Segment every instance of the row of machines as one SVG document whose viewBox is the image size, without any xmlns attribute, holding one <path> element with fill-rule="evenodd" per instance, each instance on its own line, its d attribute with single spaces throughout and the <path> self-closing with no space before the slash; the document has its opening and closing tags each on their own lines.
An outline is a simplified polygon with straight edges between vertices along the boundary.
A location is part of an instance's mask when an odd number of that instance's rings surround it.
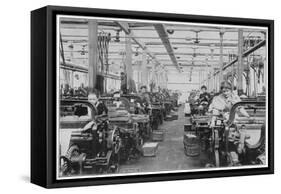
<svg viewBox="0 0 281 194">
<path fill-rule="evenodd" d="M 266 164 L 266 152 L 265 148 L 266 136 L 266 127 L 265 123 L 266 115 L 265 101 L 264 98 L 252 98 L 250 99 L 243 99 L 242 101 L 235 103 L 227 113 L 223 113 L 212 115 L 205 111 L 203 115 L 200 111 L 205 109 L 198 110 L 198 105 L 193 106 L 193 110 L 190 115 L 187 115 L 189 123 L 184 126 L 185 133 L 184 139 L 185 153 L 189 156 L 198 156 L 202 151 L 206 154 L 208 159 L 206 163 L 206 167 L 211 167 L 232 166 Z M 249 117 L 247 117 L 240 113 L 240 109 L 244 109 L 248 113 Z"/>
<path fill-rule="evenodd" d="M 109 173 L 118 173 L 119 165 L 130 160 L 138 160 L 142 155 L 142 147 L 145 142 L 151 139 L 152 132 L 158 130 L 159 127 L 175 107 L 174 99 L 170 99 L 159 93 L 149 93 L 150 100 L 150 104 L 145 105 L 140 96 L 134 94 L 130 94 L 118 96 L 108 95 L 99 98 L 99 103 L 102 103 L 107 109 L 107 114 L 98 115 L 96 107 L 85 98 L 71 98 L 68 96 L 60 101 L 60 142 L 66 141 L 67 146 L 63 146 L 60 150 L 60 172 L 62 176 Z M 65 140 L 64 132 L 66 133 L 71 131 L 69 139 Z"/>
</svg>

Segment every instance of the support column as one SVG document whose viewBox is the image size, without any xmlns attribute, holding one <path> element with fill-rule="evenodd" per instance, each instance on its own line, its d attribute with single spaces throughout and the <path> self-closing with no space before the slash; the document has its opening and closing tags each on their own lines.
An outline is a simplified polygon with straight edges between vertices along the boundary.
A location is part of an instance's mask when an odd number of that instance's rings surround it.
<svg viewBox="0 0 281 194">
<path fill-rule="evenodd" d="M 224 32 L 222 29 L 219 33 L 220 37 L 220 70 L 219 79 L 219 83 L 223 82 L 223 65 L 224 67 L 223 60 L 223 38 Z"/>
<path fill-rule="evenodd" d="M 232 83 L 231 81 L 232 92 L 234 89 L 234 77 L 235 71 L 234 64 L 233 63 L 232 68 L 231 72 L 232 70 L 231 75 L 231 79 Z"/>
<path fill-rule="evenodd" d="M 164 72 L 165 71 L 161 70 L 160 84 L 160 87 L 163 88 L 164 88 Z"/>
<path fill-rule="evenodd" d="M 220 91 L 218 89 L 218 84 L 219 86 L 218 82 L 218 78 L 217 80 L 218 75 L 215 75 L 214 78 L 214 88 L 216 92 Z"/>
<path fill-rule="evenodd" d="M 264 92 L 268 93 L 268 91 L 269 91 L 267 86 L 266 85 L 267 82 L 266 81 L 268 78 L 268 53 L 267 49 L 265 49 L 265 57 L 263 61 L 264 63 L 264 70 L 263 77 L 262 81 L 263 85 L 264 88 L 262 88 L 262 92 L 263 90 L 264 89 L 265 89 Z M 267 32 L 265 32 L 264 35 L 264 40 L 268 40 L 267 37 Z M 268 41 L 266 41 L 265 46 L 265 48 L 270 48 L 268 46 Z"/>
<path fill-rule="evenodd" d="M 71 75 L 70 77 L 71 83 L 70 81 L 71 84 L 70 85 L 73 89 L 74 85 L 74 71 L 71 71 Z"/>
<path fill-rule="evenodd" d="M 126 34 L 125 37 L 125 49 L 126 53 L 125 60 L 126 71 L 127 79 L 127 89 L 131 89 L 129 87 L 130 85 L 129 86 L 130 79 L 131 81 L 133 76 L 132 63 L 132 51 L 131 38 L 130 36 Z"/>
<path fill-rule="evenodd" d="M 166 88 L 166 72 L 167 71 L 163 70 L 163 88 Z"/>
<path fill-rule="evenodd" d="M 211 90 L 209 91 L 214 90 L 216 91 L 215 86 L 215 82 L 214 84 L 215 80 L 215 76 L 214 74 L 215 70 L 213 65 L 215 64 L 211 63 L 210 66 L 210 72 L 209 70 L 210 74 Z M 210 46 L 211 60 L 214 60 L 214 46 L 216 45 L 212 44 Z"/>
<path fill-rule="evenodd" d="M 237 82 L 237 88 L 238 94 L 241 94 L 243 91 L 243 73 L 244 69 L 243 62 L 243 31 L 242 29 L 238 29 L 238 58 L 237 79 L 238 77 Z"/>
<path fill-rule="evenodd" d="M 156 75 L 155 73 L 156 77 L 156 89 L 159 85 L 159 72 L 160 71 L 156 70 Z"/>
<path fill-rule="evenodd" d="M 151 79 L 155 84 L 156 80 L 156 72 L 155 65 L 156 64 L 152 63 L 152 67 L 151 72 L 152 76 L 151 74 Z"/>
<path fill-rule="evenodd" d="M 206 76 L 206 80 L 207 84 L 206 82 L 207 88 L 210 92 L 210 83 L 209 85 L 210 81 L 210 76 L 211 72 L 210 71 L 210 67 L 208 61 L 208 59 L 206 59 L 207 71 Z"/>
<path fill-rule="evenodd" d="M 211 92 L 213 89 L 213 85 L 212 74 L 210 74 L 209 79 L 209 84 L 210 88 L 209 91 Z"/>
<path fill-rule="evenodd" d="M 202 70 L 200 68 L 199 73 L 199 87 L 201 87 L 202 83 Z"/>
<path fill-rule="evenodd" d="M 162 72 L 163 71 L 159 70 L 158 77 L 158 88 L 160 86 L 161 88 L 162 80 L 161 82 L 162 78 Z"/>
<path fill-rule="evenodd" d="M 98 25 L 96 20 L 89 20 L 88 25 L 88 35 L 89 51 L 88 55 L 89 57 L 88 76 L 88 82 L 89 92 L 93 92 L 96 86 L 97 73 L 98 57 L 98 46 L 97 48 L 98 42 Z"/>
<path fill-rule="evenodd" d="M 148 84 L 148 78 L 147 63 L 147 55 L 144 51 L 142 54 L 142 64 L 141 68 L 142 74 L 142 78 L 141 80 L 142 84 L 147 86 Z"/>
</svg>

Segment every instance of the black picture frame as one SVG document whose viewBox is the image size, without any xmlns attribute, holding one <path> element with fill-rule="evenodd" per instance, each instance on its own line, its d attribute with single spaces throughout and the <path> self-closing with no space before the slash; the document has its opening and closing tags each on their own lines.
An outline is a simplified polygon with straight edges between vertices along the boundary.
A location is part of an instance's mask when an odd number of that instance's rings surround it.
<svg viewBox="0 0 281 194">
<path fill-rule="evenodd" d="M 270 174 L 274 173 L 274 21 L 272 20 L 238 18 L 177 14 L 114 10 L 71 7 L 51 6 L 47 6 L 31 12 L 31 182 L 38 185 L 48 188 L 99 185 L 159 181 L 223 177 L 249 175 Z M 219 24 L 242 25 L 268 27 L 268 82 L 269 99 L 267 105 L 269 109 L 268 126 L 268 146 L 269 150 L 268 157 L 268 167 L 262 168 L 241 169 L 175 173 L 164 174 L 142 175 L 108 177 L 81 179 L 56 180 L 56 111 L 56 51 L 56 16 L 59 14 L 66 15 L 89 16 L 118 18 L 155 20 L 181 22 L 191 22 L 213 24 Z"/>
</svg>

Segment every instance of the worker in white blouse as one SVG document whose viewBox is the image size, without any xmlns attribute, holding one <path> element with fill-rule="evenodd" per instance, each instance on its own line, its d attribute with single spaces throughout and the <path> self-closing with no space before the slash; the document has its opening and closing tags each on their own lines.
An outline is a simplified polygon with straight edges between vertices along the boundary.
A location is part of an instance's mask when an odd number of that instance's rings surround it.
<svg viewBox="0 0 281 194">
<path fill-rule="evenodd" d="M 231 91 L 231 84 L 227 82 L 223 82 L 221 85 L 221 93 L 213 98 L 213 99 L 209 107 L 209 112 L 211 112 L 213 116 L 211 122 L 210 127 L 214 127 L 215 126 L 215 122 L 218 116 L 222 115 L 226 121 L 227 120 L 229 119 L 229 114 L 231 109 L 234 104 L 241 101 L 240 97 L 236 94 Z M 246 136 L 246 131 L 243 127 L 243 129 L 239 129 L 239 143 L 237 146 L 237 151 L 240 155 L 243 152 L 244 148 L 244 144 Z M 249 114 L 247 112 L 244 108 L 245 107 L 238 107 L 237 111 L 239 111 L 241 115 L 245 117 L 250 118 Z"/>
<path fill-rule="evenodd" d="M 214 115 L 222 115 L 227 119 L 228 119 L 229 113 L 232 106 L 236 103 L 241 101 L 240 97 L 236 94 L 231 91 L 231 84 L 227 82 L 223 82 L 221 85 L 221 93 L 213 98 L 213 99 L 209 107 L 209 112 L 210 112 Z M 239 107 L 238 109 L 240 113 L 244 116 L 249 118 L 250 117 L 243 107 Z"/>
</svg>

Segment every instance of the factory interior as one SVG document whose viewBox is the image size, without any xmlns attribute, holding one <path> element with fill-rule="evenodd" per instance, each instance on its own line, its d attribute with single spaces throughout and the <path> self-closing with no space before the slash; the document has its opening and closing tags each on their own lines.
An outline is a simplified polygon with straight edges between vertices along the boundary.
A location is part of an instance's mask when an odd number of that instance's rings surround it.
<svg viewBox="0 0 281 194">
<path fill-rule="evenodd" d="M 58 151 L 58 177 L 63 178 L 68 177 L 155 173 L 200 170 L 207 170 L 217 168 L 238 168 L 245 166 L 267 165 L 266 129 L 267 69 L 267 29 L 256 27 L 156 21 L 111 19 L 103 18 L 77 18 L 62 16 L 59 20 L 57 40 L 59 81 L 57 88 L 59 100 Z"/>
</svg>

